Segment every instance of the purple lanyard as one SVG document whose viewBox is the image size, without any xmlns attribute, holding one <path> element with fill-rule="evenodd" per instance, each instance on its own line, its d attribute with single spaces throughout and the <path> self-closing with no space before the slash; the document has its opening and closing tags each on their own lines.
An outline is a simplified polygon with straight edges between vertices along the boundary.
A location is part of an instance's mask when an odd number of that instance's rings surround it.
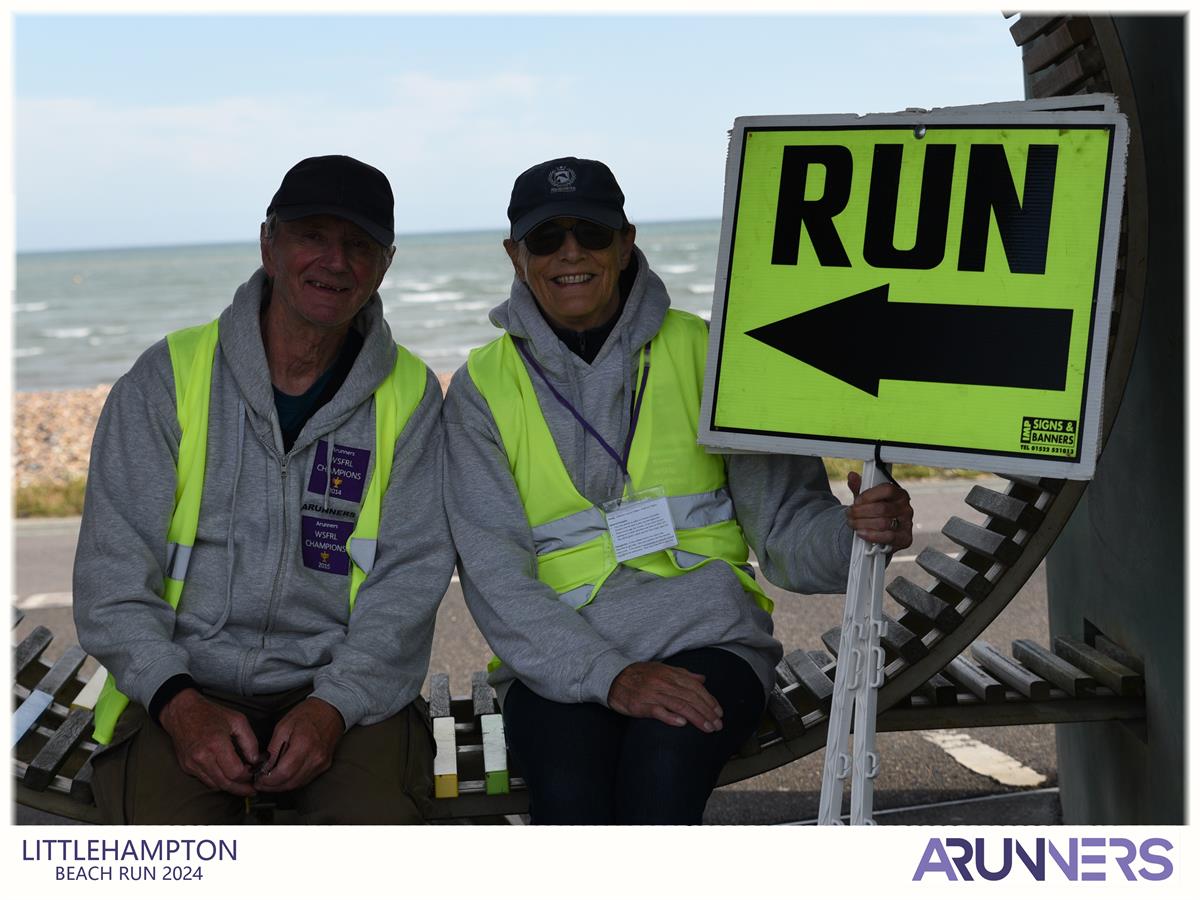
<svg viewBox="0 0 1200 900">
<path fill-rule="evenodd" d="M 627 465 L 644 395 L 648 381 L 648 375 L 650 364 L 650 344 L 646 344 L 642 349 L 643 361 L 641 385 L 636 395 L 623 455 L 619 455 L 597 431 L 561 393 L 553 385 L 526 346 L 524 339 L 514 339 L 514 343 L 560 404 L 570 411 L 579 423 L 619 465 L 627 480 L 632 480 Z"/>
</svg>

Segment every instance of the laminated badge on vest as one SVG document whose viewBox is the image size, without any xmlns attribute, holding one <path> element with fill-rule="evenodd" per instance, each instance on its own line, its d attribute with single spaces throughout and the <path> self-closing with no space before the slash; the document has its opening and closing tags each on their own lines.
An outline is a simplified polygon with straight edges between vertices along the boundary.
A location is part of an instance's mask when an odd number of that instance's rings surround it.
<svg viewBox="0 0 1200 900">
<path fill-rule="evenodd" d="M 357 523 L 357 513 L 349 509 L 310 501 L 303 504 L 301 521 L 302 537 L 302 558 L 305 568 L 340 576 L 348 575 L 352 569 L 347 545 Z M 323 498 L 327 491 L 330 500 L 351 504 L 361 504 L 366 484 L 371 453 L 370 449 L 334 444 L 331 455 L 325 438 L 318 442 L 306 490 L 308 494 Z M 331 458 L 330 470 L 326 472 L 326 460 Z"/>
<path fill-rule="evenodd" d="M 654 487 L 602 504 L 601 508 L 605 515 L 617 563 L 676 546 L 678 542 L 664 488 Z"/>
</svg>

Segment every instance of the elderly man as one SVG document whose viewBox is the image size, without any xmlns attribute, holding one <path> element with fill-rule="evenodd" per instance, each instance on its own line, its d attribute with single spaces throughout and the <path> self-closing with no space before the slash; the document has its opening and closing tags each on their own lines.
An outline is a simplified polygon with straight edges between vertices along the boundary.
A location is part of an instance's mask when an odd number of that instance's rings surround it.
<svg viewBox="0 0 1200 900">
<path fill-rule="evenodd" d="M 531 791 L 531 814 L 536 823 L 698 823 L 722 766 L 760 721 L 782 647 L 772 636 L 771 605 L 748 564 L 748 545 L 755 550 L 763 575 L 786 590 L 835 593 L 845 587 L 853 531 L 899 549 L 911 543 L 912 510 L 905 493 L 891 484 L 863 491 L 844 509 L 831 494 L 820 460 L 796 457 L 708 455 L 695 443 L 708 331 L 702 319 L 671 309 L 663 283 L 650 269 L 624 213 L 624 196 L 608 167 L 599 162 L 568 157 L 536 165 L 516 178 L 508 211 L 512 235 L 504 244 L 516 275 L 509 297 L 490 316 L 506 334 L 475 352 L 455 376 L 446 398 L 446 499 L 467 604 L 496 654 L 491 678 L 502 695 L 507 738 Z"/>
<path fill-rule="evenodd" d="M 112 676 L 96 708 L 96 738 L 110 745 L 94 760 L 96 802 L 111 823 L 225 823 L 238 821 L 253 794 L 289 792 L 302 821 L 314 823 L 413 823 L 423 821 L 431 780 L 432 735 L 420 689 L 428 664 L 436 610 L 454 563 L 441 495 L 442 447 L 439 383 L 422 363 L 392 340 L 377 291 L 393 257 L 393 196 L 384 174 L 348 156 L 303 159 L 284 176 L 259 233 L 262 263 L 215 322 L 173 333 L 147 350 L 113 388 L 96 429 L 74 575 L 75 620 L 82 645 L 105 665 Z"/>
</svg>

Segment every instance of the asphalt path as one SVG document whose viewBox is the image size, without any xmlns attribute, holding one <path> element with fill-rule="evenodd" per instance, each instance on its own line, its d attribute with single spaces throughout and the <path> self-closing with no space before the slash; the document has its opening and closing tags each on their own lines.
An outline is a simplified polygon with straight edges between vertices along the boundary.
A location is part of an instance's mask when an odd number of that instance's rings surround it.
<svg viewBox="0 0 1200 900">
<path fill-rule="evenodd" d="M 909 732 L 878 734 L 881 769 L 875 783 L 874 806 L 878 812 L 923 807 L 926 812 L 878 816 L 880 820 L 951 824 L 971 818 L 973 822 L 1049 824 L 1058 810 L 1050 789 L 1057 785 L 1057 763 L 1053 725 L 964 729 L 961 734 Z M 57 635 L 46 656 L 55 658 L 76 640 L 71 615 L 71 568 L 78 531 L 78 519 L 20 520 L 14 528 L 15 560 L 14 601 L 26 614 L 13 635 L 15 642 L 38 624 L 45 624 Z M 812 820 L 817 814 L 824 753 L 819 751 L 775 770 L 717 790 L 710 802 L 704 819 L 711 824 L 769 824 Z M 888 568 L 887 581 L 900 574 L 923 586 L 931 580 L 913 561 L 926 546 L 954 552 L 957 548 L 939 532 L 951 514 L 978 523 L 983 519 L 962 501 L 973 481 L 917 481 L 907 484 L 916 514 L 913 546 L 895 555 Z M 491 654 L 467 611 L 456 576 L 439 608 L 430 671 L 450 673 L 452 694 L 469 696 L 471 672 L 482 669 Z M 787 650 L 821 648 L 821 634 L 842 623 L 843 595 L 799 596 L 768 586 L 775 603 L 775 633 Z M 1007 652 L 1015 638 L 1030 638 L 1049 645 L 1044 569 L 1040 566 L 1027 584 L 982 636 Z M 951 743 L 967 747 L 966 766 L 942 747 Z M 1007 801 L 971 804 L 961 801 L 1007 794 Z M 897 618 L 901 610 L 885 595 L 885 611 Z M 843 484 L 834 488 L 846 500 L 849 494 Z"/>
</svg>

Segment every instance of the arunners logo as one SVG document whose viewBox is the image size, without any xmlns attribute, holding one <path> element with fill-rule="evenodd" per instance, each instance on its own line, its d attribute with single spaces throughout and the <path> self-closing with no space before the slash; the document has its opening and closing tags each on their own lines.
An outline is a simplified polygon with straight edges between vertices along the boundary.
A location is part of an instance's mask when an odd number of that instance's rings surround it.
<svg viewBox="0 0 1200 900">
<path fill-rule="evenodd" d="M 1077 453 L 1078 440 L 1077 427 L 1077 420 L 1048 418 L 1023 417 L 1021 430 L 1020 445 L 1022 451 L 1052 455 L 1074 457 Z"/>
<path fill-rule="evenodd" d="M 1087 837 L 1053 841 L 1043 838 L 1022 841 L 1004 837 L 998 852 L 995 839 L 987 848 L 984 837 L 971 840 L 960 838 L 930 838 L 912 880 L 917 882 L 930 875 L 944 876 L 948 881 L 974 881 L 976 876 L 986 881 L 1000 881 L 1023 869 L 1035 880 L 1106 881 L 1110 875 L 1129 881 L 1164 881 L 1173 875 L 1173 862 L 1162 851 L 1174 850 L 1172 843 L 1164 838 L 1145 839 L 1140 844 L 1123 837 Z"/>
<path fill-rule="evenodd" d="M 548 180 L 551 186 L 550 189 L 552 193 L 571 191 L 575 190 L 574 185 L 576 178 L 576 174 L 574 170 L 566 166 L 560 166 L 551 170 L 548 174 Z"/>
</svg>

